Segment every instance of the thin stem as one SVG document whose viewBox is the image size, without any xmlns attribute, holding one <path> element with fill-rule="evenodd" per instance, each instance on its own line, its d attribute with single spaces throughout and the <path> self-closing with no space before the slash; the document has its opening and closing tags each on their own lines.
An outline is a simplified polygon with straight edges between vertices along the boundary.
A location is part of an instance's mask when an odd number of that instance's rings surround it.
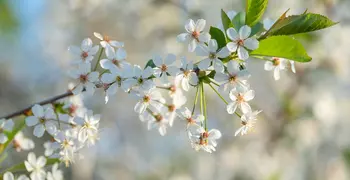
<svg viewBox="0 0 350 180">
<path fill-rule="evenodd" d="M 210 84 L 209 85 L 213 90 L 221 99 L 224 103 L 225 102 L 226 105 L 228 105 L 228 103 L 220 93 Z M 240 118 L 241 118 L 241 115 L 239 113 L 235 112 L 236 115 Z"/>
<path fill-rule="evenodd" d="M 156 86 L 156 88 L 167 90 L 170 90 L 170 87 L 168 87 Z"/>
<path fill-rule="evenodd" d="M 3 119 L 8 119 L 16 117 L 21 115 L 25 115 L 26 112 L 30 111 L 32 107 L 36 104 L 43 105 L 49 104 L 61 99 L 68 97 L 73 95 L 74 94 L 70 91 L 67 92 L 62 94 L 48 99 L 40 102 L 35 103 L 31 105 L 26 108 L 23 109 L 7 115 L 2 117 L 0 117 L 0 119 L 5 118 Z"/>
<path fill-rule="evenodd" d="M 196 104 L 197 106 L 199 92 L 199 87 L 197 86 L 196 94 L 195 97 L 194 104 L 192 110 L 192 117 L 193 115 L 195 110 Z"/>
<path fill-rule="evenodd" d="M 204 117 L 203 110 L 203 91 L 201 91 L 200 96 L 200 112 Z M 200 85 L 202 90 L 203 84 L 202 82 Z M 203 127 L 203 122 L 201 122 L 201 126 Z"/>
<path fill-rule="evenodd" d="M 203 94 L 203 107 L 204 115 L 203 113 L 204 117 L 204 122 L 205 120 L 204 126 L 206 131 L 208 131 L 207 124 L 207 113 L 206 98 L 204 92 L 204 85 L 203 83 L 201 87 L 202 89 L 202 93 L 200 94 Z"/>
<path fill-rule="evenodd" d="M 99 54 L 98 59 L 96 63 L 93 71 L 97 71 L 96 70 L 101 59 L 102 54 L 104 50 L 104 48 L 102 47 Z"/>
<path fill-rule="evenodd" d="M 219 84 L 214 81 L 210 78 L 210 82 L 217 86 L 221 86 Z"/>
</svg>

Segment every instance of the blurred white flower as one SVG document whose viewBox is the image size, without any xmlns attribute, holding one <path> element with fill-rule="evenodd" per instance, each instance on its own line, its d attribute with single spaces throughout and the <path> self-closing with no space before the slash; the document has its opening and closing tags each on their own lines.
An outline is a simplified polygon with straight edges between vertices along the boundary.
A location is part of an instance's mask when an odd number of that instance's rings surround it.
<svg viewBox="0 0 350 180">
<path fill-rule="evenodd" d="M 164 136 L 166 133 L 167 128 L 169 124 L 169 120 L 164 117 L 166 116 L 163 116 L 163 115 L 159 113 L 155 113 L 154 115 L 153 113 L 151 120 L 148 121 L 148 130 L 150 130 L 154 128 L 157 128 L 161 136 Z"/>
<path fill-rule="evenodd" d="M 217 143 L 216 141 L 222 136 L 220 131 L 216 129 L 213 129 L 209 131 L 206 131 L 203 127 L 199 126 L 197 126 L 197 128 L 194 133 L 191 133 L 190 137 L 192 148 L 193 148 L 197 151 L 201 150 L 201 149 L 207 152 L 211 153 L 216 150 Z"/>
<path fill-rule="evenodd" d="M 179 109 L 185 104 L 187 100 L 185 96 L 181 94 L 178 94 L 176 97 L 172 98 L 172 103 L 164 107 L 163 110 L 164 113 L 166 118 L 169 122 L 169 126 L 172 127 L 177 114 L 176 114 L 178 109 Z"/>
<path fill-rule="evenodd" d="M 25 121 L 27 126 L 35 126 L 33 133 L 35 137 L 42 137 L 45 131 L 46 130 L 49 134 L 53 135 L 55 134 L 57 130 L 56 123 L 52 122 L 53 121 L 57 121 L 55 113 L 53 109 L 49 107 L 48 107 L 44 110 L 45 109 L 41 106 L 37 104 L 31 108 L 31 109 L 33 113 L 33 116 L 30 116 L 26 117 Z"/>
<path fill-rule="evenodd" d="M 238 32 L 233 28 L 231 28 L 227 29 L 227 35 L 230 40 L 232 40 L 232 42 L 229 42 L 227 45 L 228 50 L 231 52 L 235 52 L 237 51 L 239 59 L 244 60 L 248 59 L 249 58 L 249 54 L 246 48 L 250 50 L 253 50 L 257 49 L 259 45 L 259 41 L 255 38 L 251 37 L 249 37 L 251 33 L 251 29 L 249 26 L 245 25 L 240 28 L 239 32 Z"/>
<path fill-rule="evenodd" d="M 31 173 L 30 176 L 31 180 L 44 180 L 46 176 L 46 173 L 44 168 L 46 164 L 46 160 L 47 161 L 45 157 L 41 156 L 38 158 L 36 158 L 35 154 L 32 152 L 31 151 L 28 155 L 28 160 L 24 162 L 26 167 L 27 171 Z"/>
<path fill-rule="evenodd" d="M 17 152 L 20 152 L 22 150 L 27 150 L 25 151 L 29 150 L 34 149 L 35 145 L 33 140 L 30 139 L 25 137 L 22 132 L 23 131 L 19 131 L 15 136 L 13 141 L 13 145 Z"/>
<path fill-rule="evenodd" d="M 243 113 L 247 113 L 251 111 L 251 108 L 249 104 L 248 105 L 248 101 L 252 100 L 254 97 L 254 91 L 252 90 L 242 89 L 238 89 L 236 90 L 231 90 L 229 94 L 229 96 L 232 101 L 232 102 L 227 105 L 227 112 L 230 114 L 232 114 L 236 112 L 237 107 L 239 107 Z"/>
<path fill-rule="evenodd" d="M 204 28 L 205 28 L 206 22 L 204 19 L 198 19 L 196 23 L 191 19 L 189 19 L 186 23 L 185 25 L 186 33 L 183 33 L 177 36 L 177 41 L 180 42 L 185 42 L 189 43 L 188 47 L 188 51 L 191 52 L 193 52 L 196 48 L 198 44 L 203 44 L 204 42 L 208 42 L 210 38 L 210 34 L 206 32 L 203 32 Z"/>
<path fill-rule="evenodd" d="M 99 46 L 93 46 L 92 40 L 89 38 L 87 38 L 82 41 L 81 46 L 80 48 L 76 46 L 70 46 L 68 50 L 74 55 L 74 58 L 73 63 L 76 64 L 85 63 L 89 63 L 93 60 L 94 56 L 97 52 L 99 50 Z"/>
<path fill-rule="evenodd" d="M 58 163 L 56 163 L 52 166 L 52 170 L 51 172 L 47 172 L 47 180 L 63 180 L 63 173 L 62 171 L 58 169 Z"/>
<path fill-rule="evenodd" d="M 94 32 L 94 36 L 100 40 L 102 41 L 100 43 L 103 48 L 107 48 L 105 47 L 109 45 L 117 48 L 119 48 L 124 47 L 124 43 L 123 42 L 119 42 L 114 40 L 111 40 L 110 37 L 105 35 L 106 36 L 101 35 L 100 33 Z"/>
<path fill-rule="evenodd" d="M 242 126 L 235 132 L 235 136 L 239 135 L 238 134 L 242 135 L 246 135 L 247 134 L 253 129 L 257 119 L 257 115 L 262 111 L 251 111 L 247 113 L 246 113 L 241 116 L 241 124 Z"/>
<path fill-rule="evenodd" d="M 207 70 L 210 66 L 212 64 L 216 72 L 223 72 L 224 70 L 224 66 L 223 62 L 219 59 L 217 58 L 224 58 L 228 56 L 230 52 L 228 51 L 227 47 L 224 47 L 218 51 L 218 45 L 216 40 L 214 39 L 210 39 L 212 40 L 209 40 L 208 46 L 204 45 L 201 45 L 197 46 L 196 51 L 197 56 L 205 56 L 206 58 L 202 60 L 198 63 L 198 68 L 202 70 Z"/>
<path fill-rule="evenodd" d="M 181 60 L 181 66 L 180 71 L 176 77 L 175 80 L 175 84 L 181 83 L 183 90 L 188 91 L 190 87 L 190 85 L 192 85 L 194 86 L 198 84 L 198 77 L 193 68 L 194 68 L 193 63 L 192 61 L 188 62 L 187 61 L 185 57 L 184 56 Z"/>
<path fill-rule="evenodd" d="M 21 175 L 16 178 L 15 177 L 12 173 L 13 172 L 6 172 L 5 174 L 4 172 L 3 179 L 4 180 L 31 180 L 25 175 Z"/>
<path fill-rule="evenodd" d="M 216 73 L 214 77 L 215 80 L 222 83 L 219 88 L 219 91 L 223 92 L 230 91 L 237 88 L 244 89 L 248 88 L 249 86 L 247 80 L 250 76 L 250 75 L 247 70 L 240 70 L 239 68 L 239 64 L 235 61 L 229 61 L 227 64 L 227 73 Z"/>
<path fill-rule="evenodd" d="M 113 47 L 109 46 L 106 46 L 105 51 L 107 58 L 108 59 L 101 59 L 100 62 L 100 66 L 104 69 L 109 69 L 107 70 L 116 69 L 122 69 L 126 64 L 130 64 L 127 62 L 126 63 L 127 54 L 124 48 L 119 48 L 115 51 Z"/>
<path fill-rule="evenodd" d="M 0 144 L 4 144 L 8 139 L 7 135 L 4 133 L 2 132 L 7 131 L 12 131 L 14 125 L 14 121 L 13 123 L 12 119 L 7 119 L 9 120 L 4 119 L 0 119 Z"/>
<path fill-rule="evenodd" d="M 83 64 L 79 64 L 79 66 L 78 70 L 74 70 L 69 73 L 70 76 L 74 79 L 78 80 L 79 82 L 76 86 L 72 91 L 75 95 L 76 95 L 84 91 L 85 89 L 86 94 L 92 95 L 94 92 L 96 87 L 94 83 L 98 81 L 99 73 L 97 72 L 91 72 L 91 64 L 89 63 L 85 63 Z"/>
<path fill-rule="evenodd" d="M 274 71 L 274 78 L 275 80 L 279 80 L 280 78 L 280 71 L 285 69 L 287 65 L 287 60 L 283 58 L 279 58 L 275 57 L 270 61 L 266 61 L 264 65 L 264 69 L 267 71 Z M 294 64 L 293 62 L 292 65 L 293 72 L 295 71 Z"/>
<path fill-rule="evenodd" d="M 169 73 L 170 76 L 174 76 L 178 73 L 179 69 L 175 66 L 173 66 L 173 65 L 176 60 L 176 56 L 173 54 L 169 54 L 163 59 L 159 56 L 154 56 L 153 61 L 156 67 L 154 71 L 154 73 L 156 76 L 156 77 L 160 78 L 161 83 L 164 85 L 170 84 L 169 83 L 168 76 Z"/>
</svg>

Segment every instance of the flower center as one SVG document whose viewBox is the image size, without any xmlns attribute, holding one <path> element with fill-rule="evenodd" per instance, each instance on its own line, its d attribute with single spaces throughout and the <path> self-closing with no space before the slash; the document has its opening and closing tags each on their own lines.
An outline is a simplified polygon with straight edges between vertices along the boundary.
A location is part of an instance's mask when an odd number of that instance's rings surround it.
<svg viewBox="0 0 350 180">
<path fill-rule="evenodd" d="M 103 38 L 104 41 L 109 42 L 110 41 L 110 37 L 105 35 Z"/>
<path fill-rule="evenodd" d="M 143 102 L 148 103 L 149 102 L 151 98 L 148 96 L 144 96 L 143 98 Z"/>
<path fill-rule="evenodd" d="M 186 69 L 183 73 L 185 77 L 188 77 L 191 71 L 187 70 Z"/>
<path fill-rule="evenodd" d="M 240 102 L 244 102 L 245 101 L 243 95 L 242 94 L 238 94 L 237 97 L 237 101 Z"/>
<path fill-rule="evenodd" d="M 276 66 L 280 65 L 280 59 L 278 58 L 273 58 L 272 61 L 273 65 Z"/>
<path fill-rule="evenodd" d="M 73 104 L 68 108 L 68 114 L 73 115 L 76 111 L 78 108 L 78 106 Z"/>
<path fill-rule="evenodd" d="M 247 126 L 247 122 L 243 121 L 241 121 L 241 125 L 245 126 L 246 124 Z"/>
<path fill-rule="evenodd" d="M 163 118 L 159 113 L 158 115 L 156 115 L 154 116 L 157 122 L 161 122 Z"/>
<path fill-rule="evenodd" d="M 191 124 L 195 123 L 194 122 L 194 121 L 192 117 L 188 117 L 190 118 L 186 118 L 187 122 Z"/>
<path fill-rule="evenodd" d="M 139 78 L 138 81 L 139 84 L 142 84 L 144 80 L 141 78 Z"/>
<path fill-rule="evenodd" d="M 43 122 L 44 124 L 46 120 L 45 119 L 45 118 L 41 118 L 40 117 L 39 122 L 43 124 Z"/>
<path fill-rule="evenodd" d="M 81 57 L 84 61 L 88 56 L 88 52 L 84 52 L 86 51 L 82 52 Z"/>
<path fill-rule="evenodd" d="M 120 68 L 121 65 L 119 61 L 115 59 L 113 59 L 112 62 L 113 64 Z"/>
<path fill-rule="evenodd" d="M 215 59 L 216 58 L 216 54 L 214 53 L 210 53 L 209 56 L 210 59 Z"/>
<path fill-rule="evenodd" d="M 87 82 L 88 78 L 87 75 L 80 75 L 80 77 L 79 78 L 82 83 L 83 83 Z"/>
<path fill-rule="evenodd" d="M 116 79 L 117 82 L 121 82 L 122 80 L 121 76 L 117 76 Z"/>
<path fill-rule="evenodd" d="M 237 41 L 237 43 L 239 46 L 243 46 L 244 45 L 244 41 L 240 39 L 240 40 Z"/>
<path fill-rule="evenodd" d="M 168 68 L 164 63 L 161 67 L 161 71 L 164 72 L 166 72 Z"/>
<path fill-rule="evenodd" d="M 208 143 L 208 139 L 207 139 L 209 136 L 208 132 L 203 132 L 200 137 L 200 140 L 199 144 L 202 145 L 207 145 Z"/>
<path fill-rule="evenodd" d="M 200 40 L 198 40 L 200 33 L 201 32 L 194 31 L 192 33 L 192 37 L 198 41 Z"/>
<path fill-rule="evenodd" d="M 175 94 L 176 92 L 176 86 L 175 85 L 171 85 L 169 88 L 169 89 L 171 93 L 171 94 Z"/>
<path fill-rule="evenodd" d="M 175 105 L 169 105 L 168 108 L 169 113 L 170 112 L 174 112 L 176 109 Z"/>
<path fill-rule="evenodd" d="M 234 82 L 237 80 L 237 76 L 235 75 L 230 75 L 229 80 L 229 82 L 233 83 Z"/>
</svg>

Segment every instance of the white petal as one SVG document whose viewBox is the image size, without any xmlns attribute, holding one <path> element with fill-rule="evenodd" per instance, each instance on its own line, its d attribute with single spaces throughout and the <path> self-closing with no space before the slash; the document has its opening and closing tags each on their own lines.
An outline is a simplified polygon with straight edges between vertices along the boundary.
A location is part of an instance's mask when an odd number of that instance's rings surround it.
<svg viewBox="0 0 350 180">
<path fill-rule="evenodd" d="M 101 40 L 103 40 L 103 36 L 99 33 L 95 32 L 93 33 L 95 37 Z"/>
<path fill-rule="evenodd" d="M 40 156 L 37 160 L 37 166 L 40 167 L 44 167 L 46 163 L 46 158 L 42 156 Z"/>
<path fill-rule="evenodd" d="M 119 48 L 120 48 L 124 47 L 124 43 L 123 42 L 113 41 L 109 41 L 109 44 L 114 47 Z"/>
<path fill-rule="evenodd" d="M 90 51 L 89 50 L 92 46 L 92 40 L 89 38 L 87 38 L 83 40 L 81 45 L 81 49 L 86 52 Z"/>
<path fill-rule="evenodd" d="M 106 73 L 101 76 L 101 80 L 102 82 L 107 84 L 111 83 L 115 81 L 115 79 L 114 75 L 113 75 L 109 73 Z"/>
<path fill-rule="evenodd" d="M 164 61 L 164 62 L 166 65 L 170 65 L 174 63 L 176 60 L 176 55 L 172 54 L 168 54 Z"/>
<path fill-rule="evenodd" d="M 241 40 L 247 39 L 251 33 L 251 28 L 249 26 L 245 25 L 241 27 L 239 31 L 239 36 Z"/>
<path fill-rule="evenodd" d="M 188 47 L 188 51 L 190 52 L 194 52 L 196 48 L 197 44 L 196 40 L 194 39 L 192 39 L 189 43 Z"/>
<path fill-rule="evenodd" d="M 12 131 L 14 124 L 13 120 L 12 119 L 8 119 L 10 120 L 5 121 L 5 125 L 4 125 L 3 129 L 7 131 Z"/>
<path fill-rule="evenodd" d="M 89 52 L 89 55 L 93 56 L 94 55 L 98 52 L 99 48 L 99 46 L 97 45 L 93 47 L 92 47 Z M 91 60 L 90 59 L 90 61 L 91 61 Z"/>
<path fill-rule="evenodd" d="M 208 134 L 209 134 L 209 137 L 207 138 L 213 139 L 217 139 L 221 138 L 222 135 L 220 131 L 216 129 L 211 129 L 213 130 L 210 130 Z"/>
<path fill-rule="evenodd" d="M 249 53 L 248 52 L 244 47 L 240 46 L 238 48 L 238 56 L 241 60 L 245 60 L 249 58 Z"/>
<path fill-rule="evenodd" d="M 275 67 L 271 61 L 266 61 L 264 65 L 264 69 L 268 71 L 270 71 L 274 69 Z"/>
<path fill-rule="evenodd" d="M 167 70 L 168 73 L 172 76 L 176 76 L 176 75 L 179 71 L 179 69 L 177 67 L 173 66 L 169 66 Z"/>
<path fill-rule="evenodd" d="M 209 33 L 205 32 L 204 32 L 200 34 L 198 38 L 198 40 L 202 43 L 208 42 L 210 40 L 211 36 Z"/>
<path fill-rule="evenodd" d="M 135 105 L 134 110 L 134 111 L 140 114 L 144 112 L 148 106 L 144 103 L 143 102 L 139 102 Z"/>
<path fill-rule="evenodd" d="M 156 55 L 153 57 L 153 62 L 157 67 L 161 67 L 163 65 L 163 61 L 161 57 L 162 56 Z"/>
<path fill-rule="evenodd" d="M 244 41 L 244 46 L 249 49 L 251 50 L 255 50 L 256 49 L 259 47 L 259 41 L 257 39 L 253 38 L 249 38 Z"/>
<path fill-rule="evenodd" d="M 274 70 L 274 78 L 275 80 L 279 80 L 280 78 L 280 70 L 277 66 Z"/>
<path fill-rule="evenodd" d="M 206 20 L 202 19 L 198 19 L 200 20 L 197 20 L 196 24 L 195 27 L 196 25 L 195 30 L 198 32 L 200 32 L 204 30 L 206 24 Z"/>
<path fill-rule="evenodd" d="M 177 36 L 177 41 L 180 42 L 186 42 L 188 39 L 190 35 L 187 33 L 183 33 Z"/>
<path fill-rule="evenodd" d="M 236 102 L 232 102 L 228 104 L 227 107 L 227 112 L 230 114 L 232 114 L 236 111 L 237 107 L 237 103 Z"/>
<path fill-rule="evenodd" d="M 250 112 L 251 112 L 251 108 L 249 104 L 246 102 L 241 102 L 240 105 L 241 109 L 244 114 Z"/>
<path fill-rule="evenodd" d="M 82 84 L 78 84 L 72 91 L 73 94 L 76 95 L 77 95 L 83 91 L 84 87 Z"/>
<path fill-rule="evenodd" d="M 222 48 L 217 54 L 218 57 L 221 58 L 225 58 L 230 55 L 230 52 L 226 46 Z"/>
<path fill-rule="evenodd" d="M 190 79 L 189 80 L 191 81 L 189 81 L 191 85 L 197 85 L 199 80 L 196 74 L 197 73 L 191 72 L 190 75 Z"/>
<path fill-rule="evenodd" d="M 45 127 L 48 133 L 52 135 L 53 135 L 57 132 L 57 128 L 55 124 L 51 122 L 46 122 L 45 125 Z"/>
<path fill-rule="evenodd" d="M 0 133 L 0 144 L 4 144 L 8 139 L 6 135 L 2 133 Z"/>
<path fill-rule="evenodd" d="M 185 28 L 188 33 L 191 33 L 195 31 L 195 24 L 193 20 L 191 19 L 187 20 L 187 21 L 185 25 Z"/>
<path fill-rule="evenodd" d="M 100 72 L 92 72 L 88 74 L 88 78 L 87 76 L 89 82 L 94 82 L 98 81 L 99 73 Z"/>
<path fill-rule="evenodd" d="M 114 48 L 110 46 L 106 46 L 105 49 L 105 51 L 107 58 L 111 60 L 115 58 L 115 52 Z"/>
<path fill-rule="evenodd" d="M 239 69 L 239 65 L 237 61 L 229 61 L 227 65 L 227 69 L 230 74 L 233 75 L 239 72 L 240 71 Z"/>
<path fill-rule="evenodd" d="M 238 47 L 237 43 L 233 42 L 229 42 L 229 44 L 228 42 L 226 46 L 227 48 L 230 52 L 236 52 L 237 51 L 237 47 Z"/>
<path fill-rule="evenodd" d="M 142 74 L 142 78 L 148 78 L 153 75 L 153 71 L 154 72 L 152 68 L 151 67 L 147 67 L 147 68 L 143 70 Z"/>
<path fill-rule="evenodd" d="M 6 172 L 3 176 L 3 180 L 15 180 L 14 177 L 14 175 L 10 172 Z"/>
<path fill-rule="evenodd" d="M 216 60 L 213 60 L 213 65 L 216 72 L 224 72 L 224 65 L 222 61 L 218 59 L 214 59 Z"/>
<path fill-rule="evenodd" d="M 164 126 L 160 126 L 158 130 L 159 130 L 160 135 L 163 136 L 166 134 L 166 127 Z"/>
<path fill-rule="evenodd" d="M 249 91 L 245 93 L 243 97 L 245 101 L 249 101 L 253 99 L 255 95 L 255 94 L 254 90 L 249 90 Z"/>
<path fill-rule="evenodd" d="M 294 61 L 289 61 L 291 65 L 291 69 L 293 73 L 296 73 L 295 65 Z"/>
<path fill-rule="evenodd" d="M 218 48 L 218 45 L 216 40 L 215 39 L 211 39 L 211 41 L 210 39 L 208 45 L 209 51 L 213 53 L 213 52 L 217 53 L 216 52 Z"/>
<path fill-rule="evenodd" d="M 219 82 L 223 82 L 228 80 L 228 76 L 226 74 L 219 72 L 215 74 L 214 79 Z"/>
<path fill-rule="evenodd" d="M 43 117 L 44 115 L 44 111 L 43 107 L 37 104 L 36 104 L 31 108 L 33 113 L 36 117 Z"/>
<path fill-rule="evenodd" d="M 233 41 L 237 41 L 239 38 L 237 31 L 233 28 L 229 28 L 229 30 L 228 28 L 226 32 L 228 37 L 228 38 Z"/>
<path fill-rule="evenodd" d="M 101 60 L 100 61 L 100 66 L 104 69 L 109 69 L 109 70 L 113 68 L 114 68 L 115 65 L 112 63 L 113 62 L 107 59 L 103 59 Z"/>
<path fill-rule="evenodd" d="M 207 58 L 203 60 L 198 63 L 198 68 L 202 70 L 204 70 L 208 69 L 212 60 L 208 58 Z"/>
<path fill-rule="evenodd" d="M 127 53 L 124 48 L 119 48 L 116 53 L 116 58 L 119 60 L 125 60 L 127 57 Z"/>
<path fill-rule="evenodd" d="M 208 57 L 210 53 L 208 47 L 203 44 L 204 45 L 198 45 L 196 49 L 195 49 L 197 57 L 198 56 L 203 56 Z"/>
<path fill-rule="evenodd" d="M 190 87 L 189 82 L 190 81 L 186 78 L 183 78 L 181 82 L 181 84 L 182 88 L 186 91 L 188 91 Z"/>
<path fill-rule="evenodd" d="M 35 134 L 33 135 L 39 138 L 42 137 L 45 131 L 45 128 L 43 124 L 39 124 L 35 126 L 33 134 Z"/>
<path fill-rule="evenodd" d="M 33 116 L 30 116 L 26 118 L 25 121 L 27 126 L 32 126 L 36 125 L 39 121 L 37 117 Z"/>
</svg>

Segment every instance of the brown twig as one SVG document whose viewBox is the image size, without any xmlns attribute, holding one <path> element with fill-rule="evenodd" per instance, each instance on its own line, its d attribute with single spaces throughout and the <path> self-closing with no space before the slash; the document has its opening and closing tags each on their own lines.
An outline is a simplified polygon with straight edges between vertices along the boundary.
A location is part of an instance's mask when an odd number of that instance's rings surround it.
<svg viewBox="0 0 350 180">
<path fill-rule="evenodd" d="M 73 95 L 74 94 L 70 91 L 67 91 L 67 92 L 60 95 L 55 96 L 46 100 L 33 104 L 26 108 L 15 112 L 2 117 L 0 117 L 0 119 L 8 119 L 16 117 L 16 116 L 25 115 L 25 113 L 31 110 L 32 106 L 36 105 L 34 104 L 44 105 L 52 103 L 56 101 Z"/>
</svg>

